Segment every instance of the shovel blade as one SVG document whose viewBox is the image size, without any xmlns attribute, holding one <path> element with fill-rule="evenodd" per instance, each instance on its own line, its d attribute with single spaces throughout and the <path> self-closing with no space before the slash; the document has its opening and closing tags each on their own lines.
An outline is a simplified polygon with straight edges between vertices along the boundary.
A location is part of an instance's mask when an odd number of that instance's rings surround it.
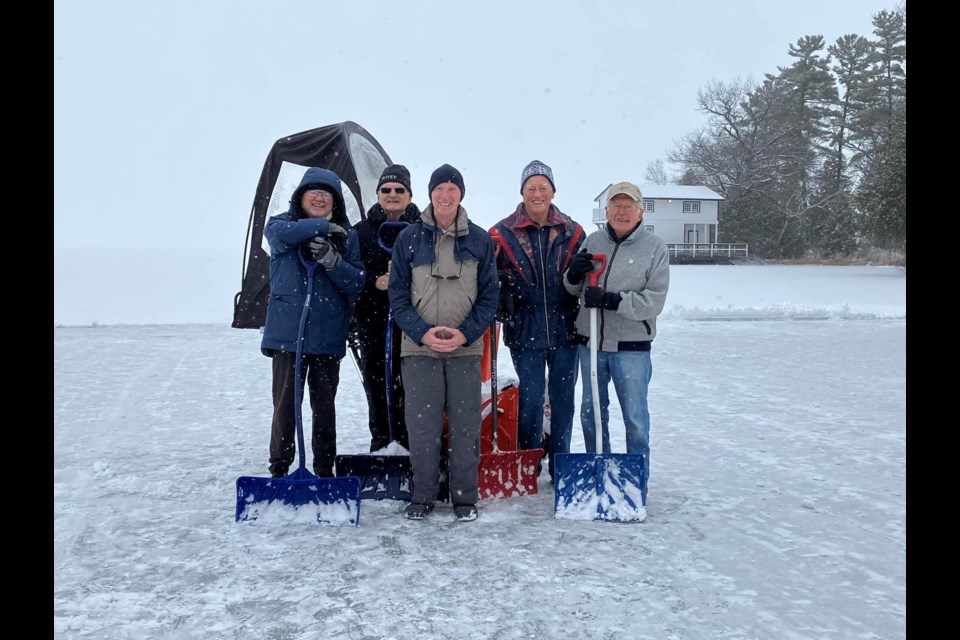
<svg viewBox="0 0 960 640">
<path fill-rule="evenodd" d="M 391 500 L 412 501 L 414 484 L 412 467 L 409 456 L 395 455 L 358 454 L 336 456 L 336 473 L 337 477 L 346 476 L 358 478 L 361 486 L 360 497 L 365 500 Z M 449 500 L 449 484 L 448 463 L 446 457 L 441 457 L 439 476 L 440 489 L 438 499 L 445 502 Z"/>
<path fill-rule="evenodd" d="M 338 477 L 347 476 L 359 478 L 361 487 L 360 492 L 361 499 L 370 500 L 382 500 L 387 499 L 408 501 L 412 499 L 413 474 L 409 456 L 361 454 L 336 456 L 336 472 Z"/>
<path fill-rule="evenodd" d="M 280 478 L 271 478 L 244 476 L 237 479 L 236 521 L 270 523 L 307 523 L 336 526 L 359 526 L 360 508 L 360 480 L 355 477 L 321 478 L 303 469 L 298 469 L 288 476 Z"/>
<path fill-rule="evenodd" d="M 480 499 L 507 498 L 516 495 L 533 495 L 538 493 L 537 474 L 538 464 L 543 455 L 543 450 L 538 448 L 530 450 L 508 451 L 481 453 L 478 474 Z"/>
<path fill-rule="evenodd" d="M 641 522 L 646 519 L 646 460 L 642 454 L 571 454 L 555 455 L 555 517 L 559 519 L 590 520 L 617 522 Z"/>
</svg>

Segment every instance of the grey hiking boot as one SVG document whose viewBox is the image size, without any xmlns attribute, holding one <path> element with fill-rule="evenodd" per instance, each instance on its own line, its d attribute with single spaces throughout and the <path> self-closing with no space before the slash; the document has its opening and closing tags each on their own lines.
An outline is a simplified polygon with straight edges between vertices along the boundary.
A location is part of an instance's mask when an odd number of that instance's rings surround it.
<svg viewBox="0 0 960 640">
<path fill-rule="evenodd" d="M 423 520 L 433 511 L 434 505 L 432 504 L 427 504 L 411 502 L 406 508 L 406 518 L 413 520 Z"/>
<path fill-rule="evenodd" d="M 478 511 L 475 505 L 471 504 L 454 504 L 454 513 L 458 521 L 464 522 L 476 520 L 478 516 Z"/>
</svg>

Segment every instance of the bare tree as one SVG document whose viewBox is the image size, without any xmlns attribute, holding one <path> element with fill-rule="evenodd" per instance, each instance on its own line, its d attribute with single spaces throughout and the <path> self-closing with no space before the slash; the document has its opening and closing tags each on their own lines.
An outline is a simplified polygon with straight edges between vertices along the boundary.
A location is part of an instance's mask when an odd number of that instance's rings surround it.
<svg viewBox="0 0 960 640">
<path fill-rule="evenodd" d="M 670 182 L 662 160 L 658 158 L 657 160 L 648 164 L 646 168 L 645 177 L 645 181 L 651 184 L 664 185 Z"/>
</svg>

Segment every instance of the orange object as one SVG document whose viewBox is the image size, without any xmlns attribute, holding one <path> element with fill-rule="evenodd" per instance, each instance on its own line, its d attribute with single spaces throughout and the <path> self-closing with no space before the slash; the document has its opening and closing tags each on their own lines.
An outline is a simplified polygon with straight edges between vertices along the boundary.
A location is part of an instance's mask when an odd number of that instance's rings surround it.
<svg viewBox="0 0 960 640">
<path fill-rule="evenodd" d="M 492 376 L 491 356 L 490 345 L 490 329 L 487 329 L 483 335 L 484 347 L 481 362 L 481 382 L 485 383 L 490 381 Z M 500 329 L 498 324 L 497 329 L 497 341 L 500 337 Z"/>
</svg>

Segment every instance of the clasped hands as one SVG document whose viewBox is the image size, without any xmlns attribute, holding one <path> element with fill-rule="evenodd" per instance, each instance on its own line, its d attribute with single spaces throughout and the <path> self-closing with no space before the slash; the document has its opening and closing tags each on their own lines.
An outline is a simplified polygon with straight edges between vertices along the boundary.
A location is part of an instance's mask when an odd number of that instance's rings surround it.
<svg viewBox="0 0 960 640">
<path fill-rule="evenodd" d="M 449 353 L 454 351 L 467 342 L 466 338 L 462 332 L 456 328 L 441 326 L 436 326 L 427 331 L 421 340 L 422 344 L 429 346 L 435 351 L 442 353 Z"/>
</svg>

